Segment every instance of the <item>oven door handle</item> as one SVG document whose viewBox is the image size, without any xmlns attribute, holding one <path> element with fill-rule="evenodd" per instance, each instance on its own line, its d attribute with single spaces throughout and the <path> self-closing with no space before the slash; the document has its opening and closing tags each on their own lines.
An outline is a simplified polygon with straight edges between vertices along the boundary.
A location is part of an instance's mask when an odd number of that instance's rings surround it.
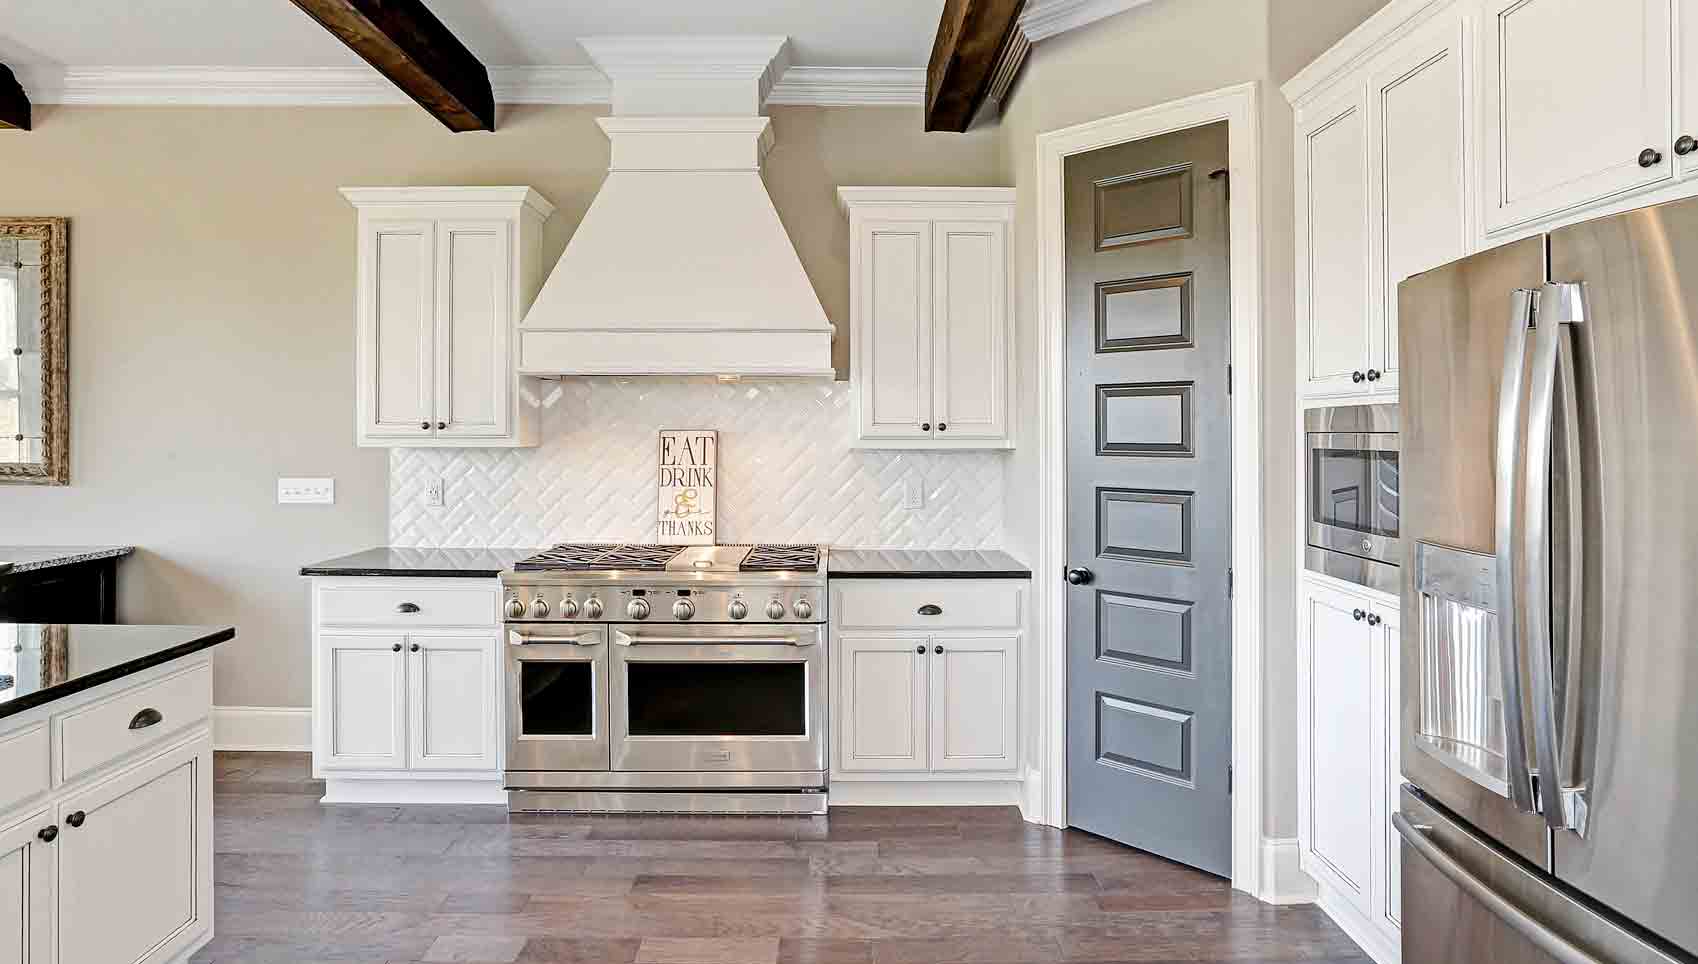
<svg viewBox="0 0 1698 964">
<path fill-rule="evenodd" d="M 603 641 L 599 633 L 590 633 L 574 636 L 551 636 L 531 635 L 511 630 L 509 634 L 510 643 L 517 646 L 530 645 L 569 645 L 585 647 L 599 645 Z"/>
<path fill-rule="evenodd" d="M 632 634 L 621 631 L 614 631 L 614 644 L 629 647 L 643 645 L 684 645 L 707 646 L 748 645 L 785 645 L 799 648 L 815 645 L 817 640 L 815 634 L 800 636 L 654 636 Z"/>
</svg>

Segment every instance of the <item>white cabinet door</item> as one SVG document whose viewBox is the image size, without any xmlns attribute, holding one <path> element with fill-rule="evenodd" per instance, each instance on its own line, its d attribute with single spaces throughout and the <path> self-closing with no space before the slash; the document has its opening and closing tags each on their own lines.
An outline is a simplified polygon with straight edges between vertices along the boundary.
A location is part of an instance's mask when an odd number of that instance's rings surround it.
<svg viewBox="0 0 1698 964">
<path fill-rule="evenodd" d="M 1684 179 L 1698 173 L 1698 0 L 1676 0 L 1674 7 L 1675 53 L 1674 59 L 1676 116 L 1673 133 L 1676 138 L 1676 175 Z M 1682 143 L 1681 138 L 1694 138 L 1689 146 Z M 1682 146 L 1688 147 L 1686 154 L 1678 154 Z"/>
<path fill-rule="evenodd" d="M 1301 757 L 1300 826 L 1302 869 L 1329 884 L 1371 918 L 1377 832 L 1374 823 L 1384 788 L 1373 772 L 1376 758 L 1374 709 L 1380 704 L 1374 695 L 1374 634 L 1365 620 L 1370 605 L 1362 598 L 1308 582 L 1302 588 L 1300 739 Z"/>
<path fill-rule="evenodd" d="M 361 238 L 362 275 L 367 281 L 360 310 L 367 317 L 362 329 L 360 386 L 363 432 L 368 437 L 404 438 L 433 434 L 433 346 L 436 240 L 436 223 L 426 220 L 380 220 L 372 222 L 366 235 Z"/>
<path fill-rule="evenodd" d="M 403 769 L 406 765 L 406 679 L 405 638 L 399 634 L 358 635 L 320 634 L 319 743 L 315 762 L 320 769 Z"/>
<path fill-rule="evenodd" d="M 1371 350 L 1368 318 L 1367 181 L 1365 140 L 1367 123 L 1360 91 L 1352 87 L 1347 96 L 1306 108 L 1298 130 L 1297 226 L 1298 230 L 1298 306 L 1301 337 L 1305 340 L 1307 363 L 1301 388 L 1306 395 L 1319 396 L 1369 392 L 1372 386 L 1364 380 Z"/>
<path fill-rule="evenodd" d="M 861 345 L 856 346 L 862 439 L 914 439 L 931 437 L 932 369 L 933 257 L 932 227 L 929 221 L 871 221 L 861 227 L 863 273 L 858 296 L 863 317 Z"/>
<path fill-rule="evenodd" d="M 838 648 L 840 653 L 838 738 L 841 742 L 837 768 L 846 772 L 861 771 L 907 772 L 928 770 L 927 682 L 928 638 L 923 635 L 897 635 L 880 637 L 842 636 Z"/>
<path fill-rule="evenodd" d="M 935 771 L 1003 771 L 1015 769 L 1016 761 L 1015 636 L 965 638 L 932 637 L 930 661 L 930 766 Z"/>
<path fill-rule="evenodd" d="M 1483 26 L 1486 213 L 1488 231 L 1496 231 L 1672 177 L 1671 0 L 1487 0 Z M 1659 156 L 1653 163 L 1641 163 L 1641 154 L 1648 150 Z"/>
<path fill-rule="evenodd" d="M 49 964 L 52 932 L 52 845 L 38 836 L 44 827 L 52 826 L 52 815 L 44 810 L 22 819 L 9 829 L 0 830 L 0 964 Z"/>
<path fill-rule="evenodd" d="M 936 439 L 1001 439 L 1007 436 L 1007 404 L 1005 400 L 1007 281 L 1008 241 L 1005 221 L 941 221 L 934 225 L 936 281 L 934 303 L 932 414 Z"/>
<path fill-rule="evenodd" d="M 507 220 L 440 221 L 437 257 L 434 418 L 439 437 L 500 437 L 510 432 L 509 391 L 513 369 L 509 346 L 509 320 L 515 316 L 509 302 L 513 293 L 512 224 Z"/>
<path fill-rule="evenodd" d="M 172 960 L 196 933 L 211 910 L 210 738 L 152 760 L 59 803 L 56 865 L 58 964 L 147 964 Z"/>
<path fill-rule="evenodd" d="M 499 768 L 496 725 L 500 710 L 494 703 L 500 688 L 496 665 L 498 638 L 493 635 L 413 635 L 408 635 L 408 704 L 409 766 L 415 770 L 493 771 Z"/>
<path fill-rule="evenodd" d="M 1373 611 L 1380 622 L 1375 631 L 1375 654 L 1383 660 L 1376 692 L 1382 695 L 1383 704 L 1376 716 L 1383 728 L 1375 739 L 1379 749 L 1377 765 L 1381 780 L 1383 809 L 1378 812 L 1376 822 L 1379 831 L 1380 845 L 1376 852 L 1380 869 L 1376 875 L 1379 914 L 1377 920 L 1382 926 L 1395 929 L 1401 927 L 1401 842 L 1390 821 L 1398 807 L 1401 781 L 1401 697 L 1400 692 L 1401 646 L 1399 613 L 1397 609 L 1376 606 Z"/>
<path fill-rule="evenodd" d="M 1375 392 L 1394 392 L 1398 385 L 1398 285 L 1406 278 L 1462 257 L 1467 250 L 1466 183 L 1466 127 L 1463 23 L 1447 14 L 1399 43 L 1386 65 L 1369 79 L 1370 252 L 1372 295 L 1370 310 L 1369 364 Z"/>
</svg>

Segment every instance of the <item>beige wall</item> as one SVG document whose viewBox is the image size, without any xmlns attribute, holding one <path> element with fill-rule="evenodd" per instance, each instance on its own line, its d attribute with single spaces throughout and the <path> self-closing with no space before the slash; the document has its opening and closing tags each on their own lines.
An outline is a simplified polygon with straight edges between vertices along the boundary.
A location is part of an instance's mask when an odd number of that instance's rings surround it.
<svg viewBox="0 0 1698 964">
<path fill-rule="evenodd" d="M 1265 834 L 1285 838 L 1296 833 L 1295 570 L 1294 327 L 1294 273 L 1290 111 L 1278 91 L 1273 64 L 1312 59 L 1380 5 L 1377 0 L 1156 0 L 1149 4 L 1037 46 L 1008 103 L 1000 126 L 1005 170 L 1020 192 L 1016 229 L 1020 284 L 1017 343 L 1023 357 L 1040 358 L 1041 348 L 1032 284 L 1036 269 L 1036 136 L 1040 133 L 1247 81 L 1261 84 L 1263 388 L 1265 563 L 1261 576 L 1267 610 L 1264 625 Z M 1011 506 L 1036 495 L 1040 470 L 1035 446 L 1019 448 L 1009 464 L 1006 497 Z M 1011 549 L 1036 561 L 1036 514 L 1012 514 L 1006 525 Z M 1023 438 L 1034 438 L 1040 416 L 1035 379 L 1018 385 L 1018 423 Z M 1028 752 L 1037 752 L 1036 733 L 1028 733 Z M 1024 676 L 1029 683 L 1039 678 L 1035 665 Z"/>
<path fill-rule="evenodd" d="M 386 541 L 388 454 L 353 446 L 355 216 L 335 190 L 343 185 L 530 184 L 561 207 L 548 225 L 544 257 L 552 264 L 603 178 L 609 151 L 591 108 L 533 107 L 504 110 L 496 134 L 451 135 L 418 109 L 40 108 L 33 132 L 0 134 L 0 215 L 68 215 L 72 220 L 72 487 L 0 487 L 0 544 L 135 543 L 142 551 L 121 568 L 120 617 L 130 622 L 234 622 L 241 635 L 218 653 L 215 698 L 220 705 L 306 706 L 309 701 L 308 598 L 301 564 Z M 847 330 L 847 228 L 834 194 L 837 184 L 997 184 L 1001 176 L 995 132 L 952 137 L 923 135 L 917 110 L 780 108 L 773 111 L 778 143 L 767 165 L 770 191 L 832 321 Z M 275 479 L 283 475 L 333 475 L 338 496 L 333 506 L 275 506 Z"/>
</svg>

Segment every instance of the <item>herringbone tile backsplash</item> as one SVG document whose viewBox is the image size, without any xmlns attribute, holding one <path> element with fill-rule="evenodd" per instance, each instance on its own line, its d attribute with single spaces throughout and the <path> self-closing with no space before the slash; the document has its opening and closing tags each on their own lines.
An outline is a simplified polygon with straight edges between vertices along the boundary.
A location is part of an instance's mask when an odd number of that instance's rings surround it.
<svg viewBox="0 0 1698 964">
<path fill-rule="evenodd" d="M 853 449 L 854 417 L 849 384 L 796 380 L 722 384 L 704 379 L 646 377 L 575 379 L 546 383 L 540 447 L 529 449 L 390 450 L 390 543 L 399 546 L 541 546 L 564 541 L 655 541 L 657 430 L 694 428 L 719 430 L 719 542 L 802 542 L 873 547 L 1000 548 L 1003 534 L 1003 453 L 866 451 Z M 902 508 L 904 482 L 911 478 L 922 481 L 926 505 L 917 511 Z M 424 498 L 426 483 L 435 476 L 446 481 L 446 507 L 428 507 Z"/>
</svg>

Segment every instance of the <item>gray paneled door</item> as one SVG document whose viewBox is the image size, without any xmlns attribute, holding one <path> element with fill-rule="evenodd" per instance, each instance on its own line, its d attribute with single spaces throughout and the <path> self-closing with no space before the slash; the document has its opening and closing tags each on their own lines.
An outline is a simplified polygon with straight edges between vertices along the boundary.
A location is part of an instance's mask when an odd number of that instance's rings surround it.
<svg viewBox="0 0 1698 964">
<path fill-rule="evenodd" d="M 1230 874 L 1231 622 L 1229 595 L 1231 460 L 1229 388 L 1230 332 L 1227 178 L 1227 130 L 1223 122 L 1073 156 L 1066 166 L 1068 331 L 1068 668 L 1069 824 L 1220 875 Z"/>
</svg>

